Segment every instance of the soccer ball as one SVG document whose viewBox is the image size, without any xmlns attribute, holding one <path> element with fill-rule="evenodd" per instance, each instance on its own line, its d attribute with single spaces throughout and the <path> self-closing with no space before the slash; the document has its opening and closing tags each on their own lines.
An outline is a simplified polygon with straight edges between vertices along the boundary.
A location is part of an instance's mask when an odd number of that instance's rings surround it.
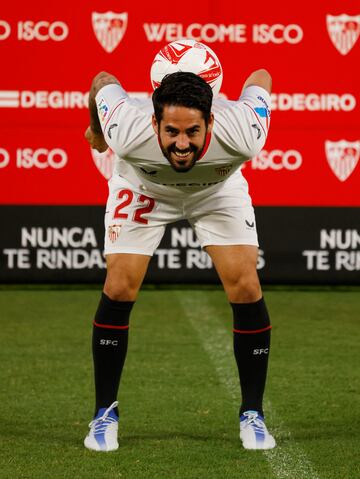
<svg viewBox="0 0 360 479">
<path fill-rule="evenodd" d="M 221 87 L 223 76 L 222 66 L 214 51 L 207 46 L 192 39 L 181 39 L 168 44 L 159 51 L 153 61 L 150 72 L 151 82 L 154 89 L 158 87 L 165 75 L 180 71 L 192 72 L 203 78 L 211 87 L 215 97 L 219 92 Z"/>
</svg>

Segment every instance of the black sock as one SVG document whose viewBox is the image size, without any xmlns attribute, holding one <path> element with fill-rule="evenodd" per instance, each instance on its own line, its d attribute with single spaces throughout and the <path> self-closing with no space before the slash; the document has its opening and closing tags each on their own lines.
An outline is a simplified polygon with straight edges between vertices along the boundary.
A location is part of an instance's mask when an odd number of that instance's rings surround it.
<svg viewBox="0 0 360 479">
<path fill-rule="evenodd" d="M 126 356 L 128 343 L 128 338 L 129 318 L 134 302 L 122 302 L 112 300 L 103 293 L 101 297 L 93 325 L 93 335 L 92 344 L 94 367 L 96 399 L 96 406 L 95 415 L 100 408 L 107 408 L 116 400 L 121 376 Z M 117 408 L 115 413 L 119 414 Z"/>
<path fill-rule="evenodd" d="M 254 303 L 231 304 L 233 310 L 234 328 L 234 353 L 238 367 L 242 397 L 242 403 L 240 409 L 240 415 L 247 410 L 256 410 L 263 416 L 263 410 L 262 403 L 266 380 L 267 372 L 268 359 L 270 347 L 270 321 L 264 299 L 263 298 Z"/>
</svg>

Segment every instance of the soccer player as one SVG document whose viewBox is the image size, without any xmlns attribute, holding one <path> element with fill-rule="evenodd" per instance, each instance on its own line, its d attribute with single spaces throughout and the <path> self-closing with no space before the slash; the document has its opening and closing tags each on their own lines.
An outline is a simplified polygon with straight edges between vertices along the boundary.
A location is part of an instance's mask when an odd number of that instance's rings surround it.
<svg viewBox="0 0 360 479">
<path fill-rule="evenodd" d="M 159 244 L 167 224 L 185 218 L 192 225 L 202 246 L 210 256 L 219 275 L 233 312 L 233 331 L 234 353 L 239 373 L 242 398 L 240 409 L 240 438 L 245 449 L 272 449 L 276 442 L 265 426 L 262 402 L 266 379 L 270 342 L 270 321 L 256 270 L 258 246 L 255 218 L 247 183 L 240 170 L 241 164 L 260 152 L 264 145 L 269 129 L 271 76 L 263 69 L 253 72 L 246 81 L 239 101 L 214 99 L 210 86 L 201 78 L 192 73 L 178 72 L 165 77 L 150 99 L 130 99 L 114 76 L 103 72 L 94 77 L 89 96 L 90 124 L 85 135 L 90 145 L 101 152 L 110 147 L 116 154 L 115 172 L 109 182 L 109 194 L 105 216 L 105 252 L 107 264 L 107 276 L 93 325 L 93 351 L 96 397 L 95 415 L 84 443 L 87 448 L 98 451 L 117 450 L 118 410 L 117 397 L 120 379 L 127 352 L 129 317 L 152 255 Z"/>
</svg>

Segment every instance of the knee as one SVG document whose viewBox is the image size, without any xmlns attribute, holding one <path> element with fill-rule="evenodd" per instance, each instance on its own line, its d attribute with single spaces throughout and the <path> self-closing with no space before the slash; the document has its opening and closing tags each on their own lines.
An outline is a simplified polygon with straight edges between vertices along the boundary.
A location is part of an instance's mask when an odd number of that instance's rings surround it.
<svg viewBox="0 0 360 479">
<path fill-rule="evenodd" d="M 226 292 L 228 297 L 229 302 L 234 303 L 252 303 L 258 301 L 262 296 L 262 292 L 259 280 L 256 273 L 256 275 L 247 276 L 243 276 L 238 278 L 228 287 Z"/>
<path fill-rule="evenodd" d="M 103 291 L 111 300 L 118 301 L 135 301 L 138 293 L 138 288 L 131 284 L 131 282 L 125 277 L 120 277 L 114 278 L 108 274 L 105 282 Z"/>
</svg>

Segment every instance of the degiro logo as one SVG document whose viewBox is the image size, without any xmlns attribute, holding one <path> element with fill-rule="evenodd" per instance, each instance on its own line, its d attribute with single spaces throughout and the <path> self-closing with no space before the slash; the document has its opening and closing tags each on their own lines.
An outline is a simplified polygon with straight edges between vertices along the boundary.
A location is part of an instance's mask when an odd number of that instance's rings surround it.
<svg viewBox="0 0 360 479">
<path fill-rule="evenodd" d="M 62 91 L 30 91 L 8 90 L 0 90 L 0 108 L 21 108 L 26 109 L 30 108 L 51 109 L 82 109 L 88 107 L 88 92 L 72 91 L 60 92 Z"/>
</svg>

